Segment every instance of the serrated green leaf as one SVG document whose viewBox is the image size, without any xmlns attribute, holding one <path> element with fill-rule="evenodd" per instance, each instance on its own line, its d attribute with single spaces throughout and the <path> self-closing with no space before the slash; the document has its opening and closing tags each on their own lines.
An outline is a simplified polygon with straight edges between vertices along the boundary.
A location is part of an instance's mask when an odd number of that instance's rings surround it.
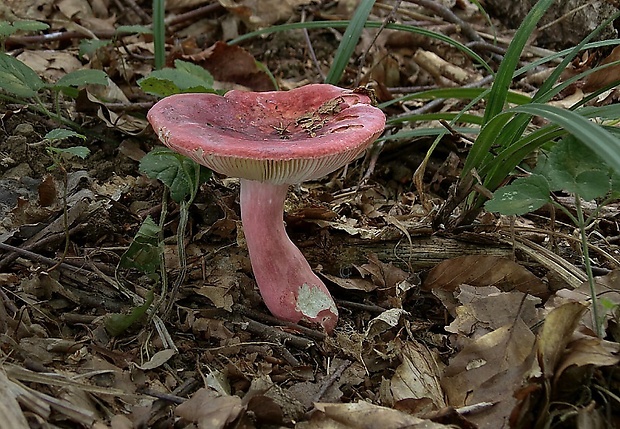
<svg viewBox="0 0 620 429">
<path fill-rule="evenodd" d="M 140 319 L 147 311 L 154 300 L 154 294 L 152 290 L 149 290 L 146 295 L 146 301 L 141 305 L 133 308 L 129 314 L 117 314 L 119 313 L 110 314 L 105 318 L 104 323 L 105 328 L 109 335 L 114 337 L 120 335 Z"/>
<path fill-rule="evenodd" d="M 107 45 L 111 44 L 112 42 L 111 40 L 91 39 L 82 39 L 79 44 L 79 56 L 81 57 L 85 55 L 91 56 L 100 48 Z"/>
<path fill-rule="evenodd" d="M 196 83 L 193 85 L 200 86 L 204 86 L 209 88 L 213 87 L 214 79 L 210 72 L 202 67 L 193 63 L 184 61 L 177 59 L 174 63 L 176 69 L 187 73 L 187 74 L 196 78 Z"/>
<path fill-rule="evenodd" d="M 53 87 L 59 88 L 64 87 L 82 87 L 91 84 L 108 85 L 108 78 L 106 73 L 101 70 L 87 69 L 80 69 L 69 73 L 60 78 Z"/>
<path fill-rule="evenodd" d="M 53 152 L 70 156 L 76 156 L 82 159 L 84 159 L 90 154 L 90 150 L 83 146 L 72 146 L 74 147 L 65 148 L 49 147 L 48 150 Z"/>
<path fill-rule="evenodd" d="M 165 97 L 173 94 L 189 92 L 215 92 L 212 87 L 214 81 L 212 76 L 208 71 L 197 65 L 187 62 L 176 60 L 175 63 L 176 68 L 165 68 L 153 71 L 150 75 L 138 81 L 139 86 L 147 93 L 161 97 Z"/>
<path fill-rule="evenodd" d="M 520 178 L 508 185 L 501 188 L 494 193 L 493 199 L 486 202 L 485 206 L 487 210 L 494 212 L 498 212 L 505 215 L 522 215 L 536 210 L 545 204 L 550 201 L 550 190 L 548 180 L 543 176 L 533 174 L 527 177 Z"/>
<path fill-rule="evenodd" d="M 45 23 L 33 20 L 23 20 L 19 21 L 15 21 L 12 23 L 13 27 L 19 30 L 30 32 L 35 32 L 45 30 L 49 28 L 49 25 Z"/>
<path fill-rule="evenodd" d="M 9 36 L 13 34 L 17 31 L 15 27 L 13 27 L 13 25 L 7 21 L 0 21 L 0 38 L 8 37 Z"/>
<path fill-rule="evenodd" d="M 13 57 L 4 53 L 0 53 L 0 88 L 5 91 L 19 97 L 28 98 L 35 96 L 39 90 L 46 86 L 40 78 L 32 69 L 20 61 Z"/>
<path fill-rule="evenodd" d="M 556 144 L 550 152 L 545 167 L 545 175 L 549 179 L 551 190 L 561 190 L 576 194 L 588 201 L 605 195 L 610 189 L 610 169 L 593 151 L 573 136 L 569 135 Z"/>
<path fill-rule="evenodd" d="M 146 26 L 142 25 L 123 25 L 116 28 L 115 31 L 116 34 L 152 34 L 152 29 Z"/>
<path fill-rule="evenodd" d="M 194 161 L 167 148 L 161 147 L 154 149 L 142 158 L 139 168 L 141 172 L 152 178 L 156 178 L 169 187 L 171 197 L 175 202 L 180 202 L 188 196 L 192 196 L 199 184 L 207 180 L 210 176 L 210 171 L 194 162 Z M 195 183 L 197 175 L 199 176 L 199 183 Z"/>
<path fill-rule="evenodd" d="M 63 140 L 72 137 L 76 137 L 85 140 L 87 137 L 72 130 L 57 128 L 48 132 L 43 138 L 50 141 L 54 141 Z"/>
<path fill-rule="evenodd" d="M 164 79 L 160 79 L 155 77 L 146 77 L 138 80 L 137 82 L 141 89 L 147 94 L 156 96 L 162 98 L 167 97 L 167 96 L 180 93 L 182 91 L 172 81 Z"/>
<path fill-rule="evenodd" d="M 131 244 L 121 257 L 119 264 L 120 268 L 135 268 L 146 274 L 155 274 L 160 266 L 160 257 L 163 251 L 163 246 L 160 240 L 160 236 L 161 228 L 153 220 L 149 215 L 144 221 L 135 236 Z"/>
</svg>

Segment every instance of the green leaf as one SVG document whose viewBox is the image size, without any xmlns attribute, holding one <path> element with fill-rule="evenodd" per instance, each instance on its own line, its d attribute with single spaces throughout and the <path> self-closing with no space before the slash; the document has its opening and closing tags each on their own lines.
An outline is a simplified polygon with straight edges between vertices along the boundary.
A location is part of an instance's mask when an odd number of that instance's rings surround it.
<svg viewBox="0 0 620 429">
<path fill-rule="evenodd" d="M 13 25 L 7 21 L 0 21 L 0 38 L 8 37 L 9 36 L 13 34 L 17 31 Z"/>
<path fill-rule="evenodd" d="M 50 147 L 46 148 L 48 151 L 53 152 L 71 157 L 72 156 L 76 156 L 82 159 L 84 159 L 90 154 L 90 150 L 83 146 L 72 146 L 74 147 L 64 148 Z"/>
<path fill-rule="evenodd" d="M 163 252 L 163 246 L 160 240 L 160 236 L 161 228 L 153 220 L 149 215 L 144 221 L 128 249 L 122 255 L 119 263 L 119 267 L 124 268 L 134 268 L 146 274 L 152 275 L 156 273 L 160 265 L 160 257 Z"/>
<path fill-rule="evenodd" d="M 105 328 L 109 335 L 115 337 L 120 335 L 145 315 L 148 309 L 154 300 L 154 294 L 152 290 L 149 290 L 146 295 L 146 299 L 143 304 L 132 309 L 130 313 L 126 315 L 124 314 L 111 314 L 106 317 L 104 323 Z"/>
<path fill-rule="evenodd" d="M 143 78 L 139 79 L 137 82 L 140 87 L 145 93 L 156 96 L 162 98 L 175 94 L 181 93 L 180 89 L 173 81 L 150 76 Z"/>
<path fill-rule="evenodd" d="M 176 70 L 184 72 L 196 79 L 193 84 L 187 86 L 195 86 L 202 85 L 208 87 L 213 87 L 214 79 L 210 72 L 205 69 L 204 68 L 193 63 L 180 60 L 176 59 L 174 63 Z"/>
<path fill-rule="evenodd" d="M 588 201 L 605 195 L 610 189 L 610 180 L 609 167 L 589 148 L 573 136 L 569 135 L 556 144 L 549 154 L 548 160 L 545 164 L 545 174 L 549 180 L 551 190 L 561 190 L 576 194 Z"/>
<path fill-rule="evenodd" d="M 156 178 L 169 187 L 171 197 L 175 202 L 180 202 L 188 196 L 193 199 L 200 183 L 202 183 L 210 177 L 210 171 L 196 163 L 194 161 L 167 148 L 160 147 L 154 149 L 142 158 L 139 168 L 141 172 L 152 178 Z M 198 177 L 198 183 L 196 183 L 196 177 Z"/>
<path fill-rule="evenodd" d="M 87 137 L 72 130 L 58 128 L 50 131 L 43 138 L 50 141 L 57 141 L 66 139 L 72 137 L 76 137 L 85 140 Z"/>
<path fill-rule="evenodd" d="M 16 21 L 12 23 L 13 27 L 14 27 L 18 30 L 29 32 L 35 32 L 45 30 L 49 28 L 49 25 L 45 23 L 33 20 L 22 20 L 20 21 Z"/>
<path fill-rule="evenodd" d="M 65 75 L 58 80 L 54 86 L 54 88 L 69 87 L 81 87 L 92 84 L 108 85 L 108 77 L 106 73 L 101 70 L 89 69 L 79 69 L 81 70 L 76 70 Z"/>
<path fill-rule="evenodd" d="M 139 86 L 147 93 L 161 97 L 165 97 L 173 94 L 191 92 L 214 92 L 213 87 L 214 80 L 211 74 L 203 68 L 195 64 L 179 60 L 175 60 L 175 68 L 165 68 L 153 71 L 150 75 L 138 81 Z"/>
<path fill-rule="evenodd" d="M 82 57 L 85 55 L 91 56 L 100 48 L 108 45 L 112 43 L 112 40 L 90 39 L 82 39 L 79 44 L 79 56 Z"/>
<path fill-rule="evenodd" d="M 550 105 L 533 103 L 512 108 L 508 111 L 515 112 L 526 113 L 543 117 L 558 125 L 563 128 L 582 142 L 601 158 L 604 162 L 620 173 L 620 138 L 611 133 L 602 126 L 590 121 L 578 113 Z"/>
<path fill-rule="evenodd" d="M 46 85 L 32 69 L 20 61 L 13 57 L 4 53 L 0 53 L 0 88 L 5 91 L 18 97 L 27 98 L 33 97 L 38 94 L 36 93 Z"/>
<path fill-rule="evenodd" d="M 494 81 L 485 111 L 484 122 L 487 123 L 504 109 L 507 95 L 514 74 L 524 48 L 532 34 L 538 22 L 542 17 L 547 9 L 553 4 L 554 0 L 539 0 L 533 7 L 524 19 L 514 35 L 510 44 L 501 62 Z"/>
<path fill-rule="evenodd" d="M 353 15 L 350 23 L 347 27 L 335 54 L 333 62 L 328 74 L 325 79 L 325 83 L 338 84 L 347 65 L 358 43 L 363 29 L 376 0 L 366 0 L 359 3 Z"/>
<path fill-rule="evenodd" d="M 123 25 L 116 28 L 115 31 L 116 34 L 152 34 L 152 29 L 147 26 L 141 25 Z"/>
<path fill-rule="evenodd" d="M 545 204 L 550 201 L 550 188 L 547 179 L 541 175 L 533 174 L 527 177 L 517 179 L 510 184 L 501 188 L 494 193 L 493 199 L 486 202 L 485 206 L 487 210 L 494 212 L 498 212 L 505 215 L 521 215 L 536 210 Z"/>
</svg>

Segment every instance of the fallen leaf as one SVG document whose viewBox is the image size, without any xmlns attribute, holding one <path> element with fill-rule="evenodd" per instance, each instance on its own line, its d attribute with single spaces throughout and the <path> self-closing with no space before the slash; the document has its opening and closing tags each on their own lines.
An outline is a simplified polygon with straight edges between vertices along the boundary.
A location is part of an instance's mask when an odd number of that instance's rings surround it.
<svg viewBox="0 0 620 429">
<path fill-rule="evenodd" d="M 175 350 L 171 349 L 166 349 L 158 352 L 153 355 L 149 361 L 138 367 L 143 370 L 149 370 L 157 368 L 165 363 L 176 354 Z"/>
<path fill-rule="evenodd" d="M 505 292 L 516 290 L 543 298 L 549 294 L 547 288 L 539 278 L 522 266 L 506 258 L 484 255 L 468 255 L 443 261 L 431 269 L 422 285 L 423 290 L 430 291 L 440 299 L 453 316 L 457 304 L 453 297 L 453 293 L 460 285 L 465 284 L 475 286 L 494 286 Z"/>
<path fill-rule="evenodd" d="M 275 89 L 274 84 L 266 73 L 259 69 L 253 56 L 247 51 L 241 47 L 236 45 L 229 45 L 224 42 L 218 42 L 200 53 L 186 57 L 209 71 L 217 81 L 234 83 L 249 88 L 254 91 L 269 91 Z"/>
<path fill-rule="evenodd" d="M 196 424 L 199 429 L 219 429 L 224 427 L 238 418 L 244 409 L 241 399 L 237 396 L 220 396 L 214 392 L 205 388 L 202 388 L 193 394 L 191 398 L 178 406 L 175 410 L 176 415 Z"/>
<path fill-rule="evenodd" d="M 403 345 L 402 352 L 402 362 L 396 370 L 390 381 L 390 389 L 395 403 L 407 399 L 420 399 L 427 398 L 431 400 L 435 411 L 446 406 L 443 391 L 440 385 L 440 374 L 443 368 L 443 365 L 436 354 L 432 353 L 427 347 L 418 342 L 409 341 Z"/>
<path fill-rule="evenodd" d="M 538 360 L 541 367 L 546 378 L 552 377 L 579 322 L 583 314 L 587 310 L 585 306 L 577 302 L 569 302 L 553 310 L 547 315 L 541 332 L 539 336 L 538 347 Z"/>
<path fill-rule="evenodd" d="M 502 327 L 469 343 L 451 360 L 444 373 L 441 382 L 448 399 L 448 405 L 458 408 L 483 403 L 491 403 L 495 405 L 471 415 L 470 419 L 481 428 L 493 429 L 507 426 L 510 415 L 517 404 L 517 400 L 513 395 L 526 381 L 535 363 L 535 336 L 519 318 L 514 324 Z"/>
<path fill-rule="evenodd" d="M 367 402 L 361 401 L 356 403 L 338 404 L 316 403 L 315 408 L 331 420 L 340 424 L 337 426 L 331 426 L 322 422 L 320 428 L 339 427 L 337 428 L 370 429 L 378 428 L 385 429 L 447 429 L 450 427 L 445 425 L 418 418 L 397 410 L 376 405 Z"/>
</svg>

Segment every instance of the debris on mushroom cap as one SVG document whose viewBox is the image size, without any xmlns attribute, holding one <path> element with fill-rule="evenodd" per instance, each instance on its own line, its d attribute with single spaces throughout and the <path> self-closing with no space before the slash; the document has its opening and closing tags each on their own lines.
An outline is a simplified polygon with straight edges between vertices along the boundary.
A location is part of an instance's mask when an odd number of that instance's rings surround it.
<svg viewBox="0 0 620 429">
<path fill-rule="evenodd" d="M 385 123 L 385 116 L 381 110 L 372 106 L 370 98 L 365 94 L 326 84 L 314 84 L 287 91 L 257 92 L 231 91 L 222 96 L 211 94 L 177 94 L 159 101 L 148 113 L 148 118 L 162 142 L 174 150 L 222 174 L 252 180 L 291 184 L 321 177 L 350 162 L 382 133 Z"/>
</svg>

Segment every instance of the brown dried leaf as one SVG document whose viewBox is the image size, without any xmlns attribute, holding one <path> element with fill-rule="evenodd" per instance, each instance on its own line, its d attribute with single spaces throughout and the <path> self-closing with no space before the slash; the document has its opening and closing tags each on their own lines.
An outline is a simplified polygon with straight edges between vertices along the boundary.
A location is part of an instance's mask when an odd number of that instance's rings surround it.
<svg viewBox="0 0 620 429">
<path fill-rule="evenodd" d="M 455 320 L 445 329 L 449 332 L 458 333 L 475 338 L 506 325 L 510 325 L 518 318 L 524 321 L 527 326 L 532 326 L 541 319 L 536 305 L 540 304 L 540 299 L 517 291 L 511 292 L 502 292 L 494 287 L 475 287 L 467 285 L 461 285 L 457 298 L 463 305 L 457 307 Z"/>
<path fill-rule="evenodd" d="M 230 290 L 227 288 L 218 287 L 214 286 L 204 286 L 195 290 L 196 293 L 205 297 L 209 299 L 217 308 L 221 308 L 227 311 L 232 311 L 233 299 L 229 292 Z"/>
<path fill-rule="evenodd" d="M 224 428 L 227 424 L 232 422 L 237 419 L 244 409 L 241 399 L 236 396 L 220 396 L 214 392 L 203 388 L 193 394 L 189 400 L 178 406 L 175 410 L 176 415 L 196 424 L 199 429 L 213 429 Z"/>
<path fill-rule="evenodd" d="M 423 290 L 430 291 L 441 299 L 448 310 L 453 314 L 456 307 L 456 302 L 452 294 L 460 285 L 465 284 L 475 286 L 495 286 L 505 292 L 516 290 L 536 296 L 544 298 L 548 292 L 544 283 L 529 271 L 520 265 L 508 259 L 500 257 L 483 255 L 468 255 L 447 260 L 440 263 L 431 270 L 422 285 Z"/>
<path fill-rule="evenodd" d="M 593 92 L 617 81 L 620 77 L 620 63 L 612 66 L 596 71 L 586 77 L 583 88 L 584 92 Z M 616 46 L 609 55 L 600 63 L 603 65 L 620 60 L 620 46 Z"/>
<path fill-rule="evenodd" d="M 268 91 L 276 89 L 268 75 L 257 67 L 255 58 L 247 51 L 241 47 L 236 45 L 229 45 L 224 42 L 219 41 L 201 53 L 188 56 L 192 61 L 208 70 L 213 76 L 215 80 L 222 82 L 230 82 L 242 85 L 254 91 Z"/>
<path fill-rule="evenodd" d="M 534 363 L 535 351 L 534 353 L 535 336 L 519 318 L 513 326 L 504 326 L 469 343 L 453 358 L 444 373 L 441 383 L 447 395 L 449 406 L 459 407 L 481 403 L 491 403 L 495 405 L 471 416 L 471 420 L 478 424 L 480 428 L 491 428 L 506 427 L 510 415 L 517 402 L 512 394 L 525 383 Z"/>
<path fill-rule="evenodd" d="M 556 379 L 560 377 L 564 370 L 573 365 L 580 366 L 591 365 L 598 366 L 607 366 L 616 365 L 620 360 L 618 353 L 620 350 L 620 344 L 607 342 L 595 337 L 588 338 L 584 337 L 571 342 L 568 346 L 563 357 L 556 368 L 555 375 Z"/>
<path fill-rule="evenodd" d="M 335 428 L 370 429 L 374 428 L 389 429 L 447 429 L 449 426 L 421 419 L 396 410 L 361 401 L 356 403 L 339 404 L 319 403 L 315 403 L 315 408 L 322 413 L 328 419 L 323 421 L 318 425 L 310 425 L 310 428 Z M 337 426 L 333 423 L 339 423 Z"/>
<path fill-rule="evenodd" d="M 435 411 L 446 406 L 443 391 L 440 385 L 440 373 L 443 367 L 438 357 L 422 344 L 417 342 L 410 341 L 405 343 L 402 352 L 402 362 L 396 370 L 390 381 L 390 387 L 393 398 L 395 402 L 407 399 L 420 399 L 427 398 L 431 400 Z"/>
<path fill-rule="evenodd" d="M 553 310 L 547 315 L 541 332 L 539 336 L 538 347 L 538 360 L 545 377 L 550 378 L 555 372 L 556 368 L 564 353 L 582 316 L 586 310 L 585 306 L 577 302 L 569 302 Z"/>
</svg>

